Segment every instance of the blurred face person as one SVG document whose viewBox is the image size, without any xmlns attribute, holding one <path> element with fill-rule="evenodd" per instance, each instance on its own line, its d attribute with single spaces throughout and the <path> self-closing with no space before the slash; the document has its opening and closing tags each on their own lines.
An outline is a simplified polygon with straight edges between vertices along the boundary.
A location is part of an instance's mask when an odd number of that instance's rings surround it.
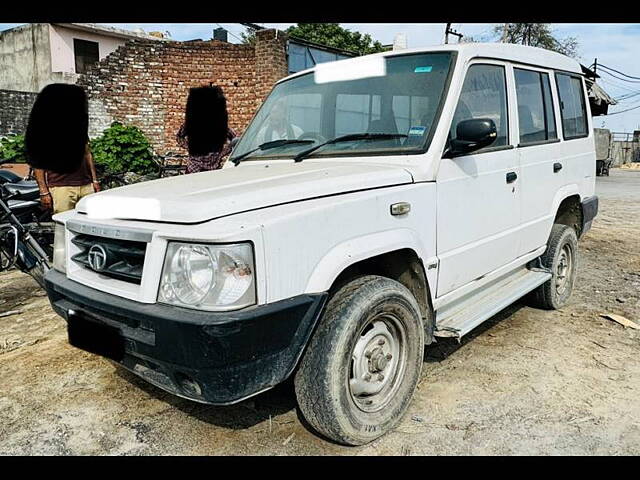
<svg viewBox="0 0 640 480">
<path fill-rule="evenodd" d="M 231 142 L 237 135 L 228 125 L 228 115 L 226 99 L 222 90 L 219 86 L 209 86 L 195 87 L 190 89 L 185 112 L 185 121 L 177 135 L 178 144 L 188 150 L 187 173 L 195 173 L 205 171 L 216 170 L 222 167 L 226 158 L 232 149 Z"/>
<path fill-rule="evenodd" d="M 28 162 L 33 168 L 35 177 L 40 189 L 42 207 L 52 209 L 54 214 L 73 209 L 80 198 L 100 190 L 88 141 L 88 101 L 84 91 L 80 86 L 65 84 L 49 84 L 39 93 L 31 110 L 25 136 L 25 140 Z"/>
</svg>

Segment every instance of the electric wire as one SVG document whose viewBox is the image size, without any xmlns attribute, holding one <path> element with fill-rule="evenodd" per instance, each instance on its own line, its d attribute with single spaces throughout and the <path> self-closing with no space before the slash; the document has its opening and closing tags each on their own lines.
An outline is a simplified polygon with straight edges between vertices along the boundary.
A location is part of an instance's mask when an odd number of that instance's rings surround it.
<svg viewBox="0 0 640 480">
<path fill-rule="evenodd" d="M 611 73 L 606 70 L 601 70 L 601 72 L 611 76 L 616 79 L 630 83 L 640 83 L 640 80 L 631 80 L 620 77 Z"/>
<path fill-rule="evenodd" d="M 636 106 L 620 111 L 609 113 L 608 114 L 602 116 L 610 116 L 627 112 L 640 108 L 640 104 L 637 104 Z"/>
<path fill-rule="evenodd" d="M 637 80 L 640 80 L 640 77 L 637 77 L 626 74 L 620 71 L 607 66 L 602 64 L 598 64 L 598 67 L 601 67 L 607 69 L 605 70 L 610 70 L 626 77 Z"/>
<path fill-rule="evenodd" d="M 617 82 L 614 82 L 607 78 L 602 78 L 601 76 L 600 80 L 606 84 L 626 91 L 626 92 L 633 93 L 637 91 L 637 89 L 635 89 L 629 86 L 625 85 L 618 84 Z"/>
<path fill-rule="evenodd" d="M 619 102 L 626 101 L 627 101 L 639 95 L 640 95 L 640 91 L 636 91 L 636 92 L 625 94 L 617 98 L 614 99 Z"/>
<path fill-rule="evenodd" d="M 239 37 L 232 32 L 227 29 L 223 27 L 218 23 L 215 24 L 220 28 L 224 29 L 226 31 L 233 37 L 237 39 L 238 41 L 243 42 L 242 38 Z"/>
</svg>

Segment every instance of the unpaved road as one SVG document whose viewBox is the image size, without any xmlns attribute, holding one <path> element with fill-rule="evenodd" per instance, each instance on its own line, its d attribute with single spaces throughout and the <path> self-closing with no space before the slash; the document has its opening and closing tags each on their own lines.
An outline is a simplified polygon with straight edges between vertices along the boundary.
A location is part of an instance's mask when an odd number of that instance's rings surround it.
<svg viewBox="0 0 640 480">
<path fill-rule="evenodd" d="M 515 304 L 485 323 L 461 343 L 442 341 L 426 351 L 423 378 L 409 410 L 397 430 L 367 446 L 355 448 L 342 447 L 317 438 L 299 421 L 291 388 L 288 384 L 232 407 L 211 407 L 176 398 L 147 384 L 105 360 L 68 346 L 64 322 L 51 311 L 47 300 L 29 277 L 14 272 L 0 275 L 0 313 L 18 309 L 24 312 L 0 319 L 0 454 L 104 454 L 108 455 L 245 454 L 272 455 L 307 454 L 367 455 L 478 454 L 614 454 L 640 455 L 640 330 L 627 329 L 598 315 L 605 312 L 617 313 L 640 323 L 640 171 L 611 170 L 611 177 L 598 178 L 600 213 L 591 232 L 581 242 L 581 260 L 576 291 L 569 306 L 560 311 L 546 312 Z"/>
</svg>

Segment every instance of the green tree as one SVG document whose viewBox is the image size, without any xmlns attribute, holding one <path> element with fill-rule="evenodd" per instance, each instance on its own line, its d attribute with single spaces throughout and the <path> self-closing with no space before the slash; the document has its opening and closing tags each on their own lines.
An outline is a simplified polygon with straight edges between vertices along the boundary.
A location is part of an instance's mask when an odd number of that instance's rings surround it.
<svg viewBox="0 0 640 480">
<path fill-rule="evenodd" d="M 497 25 L 494 29 L 494 33 L 498 36 L 500 42 L 509 43 L 514 43 L 543 48 L 573 57 L 577 57 L 578 43 L 576 37 L 568 37 L 561 39 L 555 37 L 550 27 L 550 24 L 542 23 L 507 23 Z"/>
<path fill-rule="evenodd" d="M 286 31 L 290 36 L 331 47 L 344 50 L 350 51 L 361 55 L 381 52 L 386 50 L 379 41 L 374 41 L 369 34 L 363 34 L 359 32 L 351 31 L 342 27 L 337 23 L 299 23 L 295 26 L 289 27 Z"/>
<path fill-rule="evenodd" d="M 150 173 L 155 170 L 150 143 L 139 128 L 134 126 L 127 126 L 115 121 L 101 136 L 91 140 L 91 149 L 96 166 L 106 173 L 134 172 L 142 175 Z"/>
<path fill-rule="evenodd" d="M 247 27 L 245 32 L 243 32 L 240 34 L 243 45 L 244 44 L 254 45 L 256 41 L 256 29 L 250 28 L 252 27 Z"/>
<path fill-rule="evenodd" d="M 26 163 L 27 159 L 24 135 L 11 135 L 4 138 L 0 139 L 0 160 L 8 160 L 12 163 Z"/>
</svg>

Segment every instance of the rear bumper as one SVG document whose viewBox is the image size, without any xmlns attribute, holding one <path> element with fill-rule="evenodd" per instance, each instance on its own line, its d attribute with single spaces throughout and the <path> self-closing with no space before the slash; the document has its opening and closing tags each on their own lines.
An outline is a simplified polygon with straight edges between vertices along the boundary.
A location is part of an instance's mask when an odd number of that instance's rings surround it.
<svg viewBox="0 0 640 480">
<path fill-rule="evenodd" d="M 597 216 L 599 204 L 598 196 L 594 195 L 582 201 L 582 224 L 581 235 L 584 235 L 591 227 L 593 219 Z"/>
<path fill-rule="evenodd" d="M 211 313 L 158 304 L 142 304 L 99 291 L 70 280 L 63 273 L 52 270 L 45 275 L 46 290 L 54 310 L 68 322 L 70 343 L 82 349 L 108 357 L 149 382 L 176 395 L 209 404 L 222 405 L 235 403 L 268 389 L 285 380 L 293 371 L 315 326 L 326 300 L 327 294 L 303 295 L 268 305 L 254 307 L 235 312 Z M 98 330 L 99 335 L 86 335 Z M 97 330 L 87 330 L 88 325 Z"/>
</svg>

